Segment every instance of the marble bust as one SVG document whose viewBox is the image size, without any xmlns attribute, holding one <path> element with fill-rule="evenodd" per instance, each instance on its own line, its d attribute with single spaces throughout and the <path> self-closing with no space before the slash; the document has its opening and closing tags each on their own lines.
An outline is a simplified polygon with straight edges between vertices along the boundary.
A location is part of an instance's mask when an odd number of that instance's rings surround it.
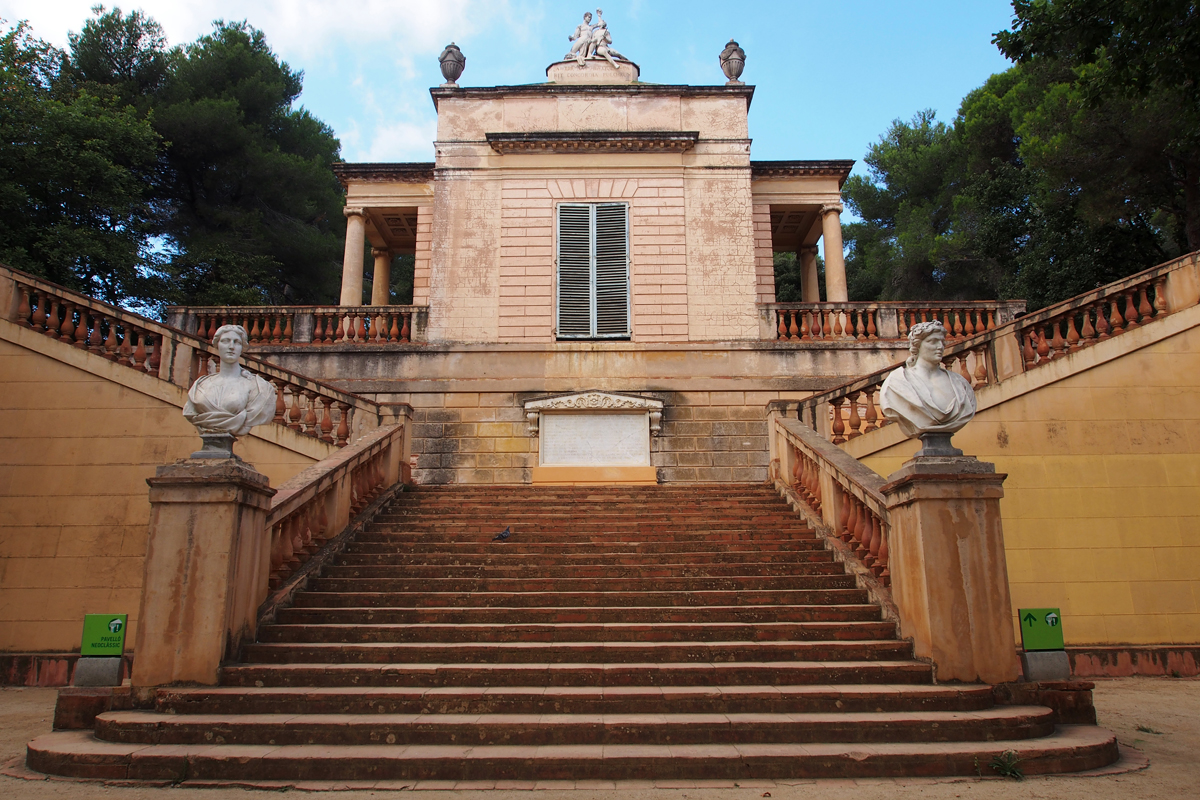
<svg viewBox="0 0 1200 800">
<path fill-rule="evenodd" d="M 226 438 L 231 446 L 233 438 L 245 435 L 255 426 L 270 422 L 274 417 L 276 406 L 276 389 L 269 382 L 239 366 L 239 359 L 249 340 L 244 327 L 226 324 L 217 330 L 212 341 L 217 348 L 221 363 L 218 373 L 200 377 L 191 386 L 182 415 L 195 426 L 205 441 L 206 450 L 210 449 L 210 437 Z"/>
<path fill-rule="evenodd" d="M 880 406 L 884 416 L 898 423 L 907 437 L 922 437 L 924 448 L 916 455 L 962 455 L 950 446 L 950 436 L 968 423 L 976 413 L 975 393 L 969 382 L 960 375 L 946 368 L 941 362 L 945 346 L 946 330 L 939 321 L 914 324 L 908 333 L 910 355 L 905 364 L 888 375 L 880 390 Z"/>
</svg>

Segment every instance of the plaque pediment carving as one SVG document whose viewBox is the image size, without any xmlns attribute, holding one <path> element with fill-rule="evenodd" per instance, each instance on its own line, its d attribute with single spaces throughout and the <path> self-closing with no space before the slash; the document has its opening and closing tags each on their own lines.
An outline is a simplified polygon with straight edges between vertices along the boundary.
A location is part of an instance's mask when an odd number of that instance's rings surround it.
<svg viewBox="0 0 1200 800">
<path fill-rule="evenodd" d="M 538 436 L 540 414 L 544 412 L 602 411 L 644 412 L 650 415 L 650 429 L 653 436 L 660 433 L 663 402 L 650 398 L 592 390 L 526 401 L 524 405 L 529 435 Z"/>
</svg>

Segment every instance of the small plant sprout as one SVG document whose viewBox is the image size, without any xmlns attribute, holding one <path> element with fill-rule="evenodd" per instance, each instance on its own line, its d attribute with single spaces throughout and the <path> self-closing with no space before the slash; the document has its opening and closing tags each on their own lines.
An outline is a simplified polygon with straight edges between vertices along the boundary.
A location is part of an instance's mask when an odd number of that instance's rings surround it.
<svg viewBox="0 0 1200 800">
<path fill-rule="evenodd" d="M 1024 779 L 1023 771 L 1018 765 L 1020 761 L 1015 750 L 1008 750 L 993 758 L 989 765 L 989 767 L 1002 777 L 1007 777 L 1019 781 Z"/>
<path fill-rule="evenodd" d="M 1137 731 L 1157 735 L 1162 735 L 1163 732 L 1146 725 L 1139 724 L 1136 728 Z"/>
</svg>

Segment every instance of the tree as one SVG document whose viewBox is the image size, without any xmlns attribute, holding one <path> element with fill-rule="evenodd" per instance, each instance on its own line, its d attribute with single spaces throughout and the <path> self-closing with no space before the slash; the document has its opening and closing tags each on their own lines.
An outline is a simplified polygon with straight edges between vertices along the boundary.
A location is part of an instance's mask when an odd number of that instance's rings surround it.
<svg viewBox="0 0 1200 800">
<path fill-rule="evenodd" d="M 124 17 L 119 7 L 107 13 L 102 5 L 94 8 L 95 17 L 85 23 L 81 34 L 69 33 L 69 55 L 64 71 L 69 79 L 77 84 L 85 85 L 95 93 L 107 93 L 121 106 L 132 105 L 142 110 L 147 108 L 151 97 L 162 88 L 167 76 L 170 62 L 166 39 L 160 25 L 137 10 Z"/>
<path fill-rule="evenodd" d="M 24 22 L 0 35 L 0 223 L 0 261 L 116 303 L 143 294 L 142 272 L 150 263 L 144 244 L 152 217 L 147 197 L 147 176 L 155 164 L 158 138 L 150 124 L 136 112 L 63 79 L 64 54 L 32 36 Z"/>
</svg>

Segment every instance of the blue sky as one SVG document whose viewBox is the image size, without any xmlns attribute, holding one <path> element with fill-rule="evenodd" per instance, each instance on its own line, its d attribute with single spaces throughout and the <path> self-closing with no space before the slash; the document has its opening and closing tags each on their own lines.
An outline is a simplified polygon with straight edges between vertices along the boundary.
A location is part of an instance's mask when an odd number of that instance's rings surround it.
<svg viewBox="0 0 1200 800">
<path fill-rule="evenodd" d="M 1008 0 L 927 1 L 827 0 L 821 2 L 611 0 L 602 4 L 617 49 L 640 65 L 642 80 L 659 83 L 710 84 L 724 82 L 716 57 L 731 36 L 748 54 L 743 80 L 757 87 L 750 117 L 753 159 L 860 159 L 895 118 L 909 119 L 920 109 L 933 108 L 944 121 L 952 118 L 963 95 L 1009 65 L 990 42 L 993 33 L 1009 26 L 1012 11 Z M 212 18 L 243 19 L 262 29 L 278 55 L 306 74 L 302 103 L 333 128 L 342 143 L 343 158 L 353 161 L 425 161 L 433 158 L 434 110 L 427 89 L 441 82 L 436 56 L 453 39 L 468 58 L 461 85 L 472 86 L 542 82 L 546 66 L 567 51 L 567 36 L 593 4 L 555 0 L 228 0 L 145 0 L 120 5 L 126 11 L 138 7 L 163 24 L 171 44 L 186 43 L 209 30 Z M 63 47 L 69 31 L 79 31 L 96 0 L 0 0 L 0 19 L 29 20 L 36 35 Z"/>
</svg>

